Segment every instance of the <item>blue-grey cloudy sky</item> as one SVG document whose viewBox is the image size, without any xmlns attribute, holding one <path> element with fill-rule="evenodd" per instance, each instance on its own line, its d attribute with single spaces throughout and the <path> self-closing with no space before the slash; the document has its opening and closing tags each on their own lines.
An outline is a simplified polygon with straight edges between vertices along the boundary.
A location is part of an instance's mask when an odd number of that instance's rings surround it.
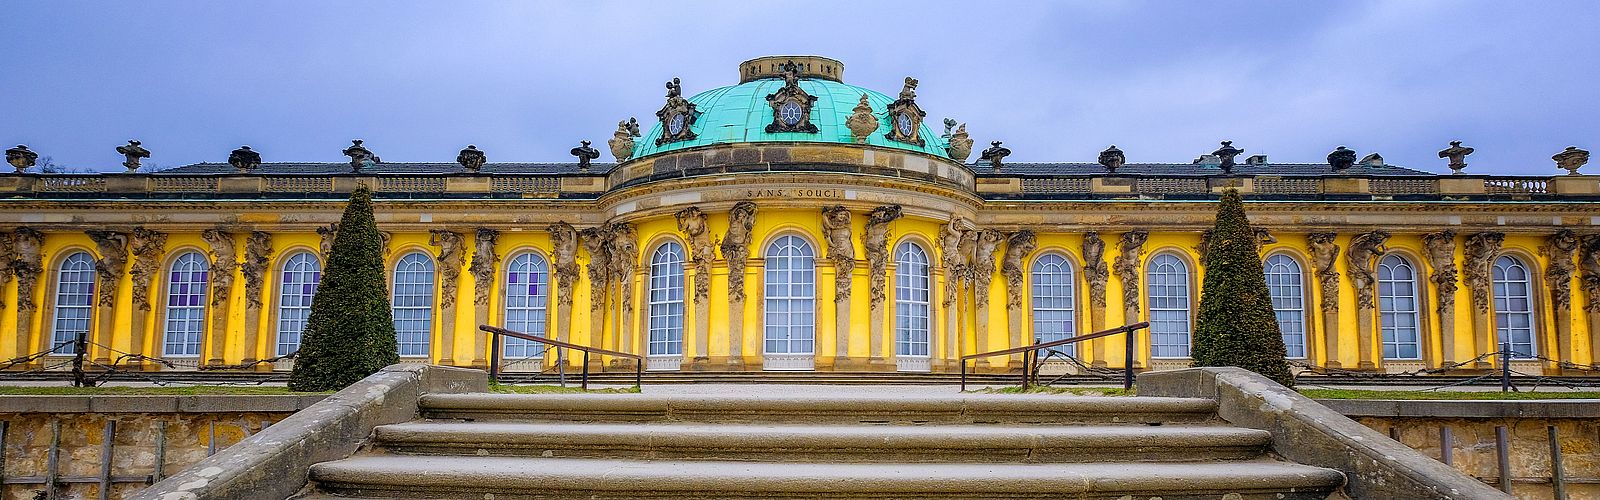
<svg viewBox="0 0 1600 500">
<path fill-rule="evenodd" d="M 251 144 L 269 161 L 343 161 L 340 151 L 358 136 L 387 161 L 451 161 L 463 144 L 476 143 L 495 161 L 570 161 L 566 151 L 582 138 L 602 144 L 619 120 L 633 115 L 652 125 L 665 80 L 681 76 L 687 94 L 735 83 L 738 62 L 767 54 L 820 54 L 844 61 L 847 81 L 893 94 L 906 74 L 920 78 L 919 102 L 933 120 L 955 116 L 981 143 L 1003 139 L 1017 161 L 1089 161 L 1113 142 L 1134 162 L 1187 162 L 1225 139 L 1274 161 L 1320 161 L 1336 145 L 1383 154 L 1390 163 L 1447 172 L 1435 153 L 1456 138 L 1476 148 L 1468 172 L 1556 175 L 1550 155 L 1569 145 L 1600 150 L 1600 3 L 1592 0 L 1321 2 L 1235 1 L 1000 2 L 927 0 L 914 2 L 812 1 L 505 2 L 313 1 L 6 2 L 0 34 L 0 145 L 25 143 L 65 167 L 119 170 L 115 145 L 141 138 L 159 167 L 222 160 L 239 144 Z"/>
</svg>

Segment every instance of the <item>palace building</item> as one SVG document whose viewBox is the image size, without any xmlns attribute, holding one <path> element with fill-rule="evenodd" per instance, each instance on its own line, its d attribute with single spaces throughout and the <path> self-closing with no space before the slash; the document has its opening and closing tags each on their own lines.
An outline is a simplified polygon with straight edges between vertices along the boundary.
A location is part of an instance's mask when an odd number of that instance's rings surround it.
<svg viewBox="0 0 1600 500">
<path fill-rule="evenodd" d="M 288 369 L 297 346 L 341 211 L 353 189 L 370 186 L 385 242 L 392 310 L 403 359 L 448 365 L 486 366 L 491 338 L 477 327 L 490 325 L 648 357 L 648 370 L 955 371 L 958 357 L 1149 321 L 1131 361 L 1115 336 L 1071 349 L 1085 364 L 1160 369 L 1187 365 L 1203 274 L 1201 254 L 1222 191 L 1236 188 L 1246 199 L 1289 355 L 1315 367 L 1407 373 L 1461 363 L 1466 370 L 1498 366 L 1490 354 L 1509 344 L 1521 373 L 1585 375 L 1600 356 L 1600 177 L 1577 174 L 1588 153 L 1571 147 L 1553 157 L 1569 174 L 1533 177 L 1485 175 L 1464 170 L 1470 149 L 1457 143 L 1440 153 L 1443 175 L 1393 165 L 1339 146 L 1325 161 L 1283 164 L 1224 142 L 1220 149 L 1185 163 L 1131 163 L 1113 146 L 1091 163 L 1012 163 L 1000 142 L 975 146 L 964 123 L 929 121 L 911 77 L 889 94 L 847 83 L 842 62 L 818 56 L 754 58 L 739 65 L 738 83 L 685 95 L 694 84 L 673 79 L 654 118 L 623 120 L 606 145 L 573 148 L 573 163 L 497 163 L 471 145 L 452 163 L 387 162 L 356 140 L 341 163 L 281 163 L 243 146 L 223 161 L 142 173 L 136 169 L 149 152 L 135 141 L 120 147 L 128 173 L 70 174 L 34 172 L 35 153 L 20 145 L 6 154 L 17 173 L 0 175 L 1 361 L 54 349 L 11 370 L 59 366 L 83 335 L 92 363 L 166 371 L 208 367 L 258 371 Z M 507 339 L 501 355 L 511 369 L 542 370 L 555 362 L 540 344 Z M 979 370 L 1015 370 L 1021 358 L 996 357 L 979 364 Z M 606 148 L 616 163 L 596 162 Z"/>
</svg>

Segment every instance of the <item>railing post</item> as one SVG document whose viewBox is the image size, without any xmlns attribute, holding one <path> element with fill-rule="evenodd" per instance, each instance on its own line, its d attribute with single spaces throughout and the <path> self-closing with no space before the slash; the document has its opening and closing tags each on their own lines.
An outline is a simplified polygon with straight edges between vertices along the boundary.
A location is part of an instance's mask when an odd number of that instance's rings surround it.
<svg viewBox="0 0 1600 500">
<path fill-rule="evenodd" d="M 966 381 L 967 369 L 966 360 L 963 358 L 958 358 L 958 362 L 960 363 L 960 391 L 965 393 L 966 389 Z"/>
<path fill-rule="evenodd" d="M 1135 336 L 1138 330 L 1136 329 L 1130 329 L 1124 332 L 1125 342 L 1124 381 L 1124 390 L 1132 390 L 1134 379 L 1133 361 L 1136 343 Z"/>
<path fill-rule="evenodd" d="M 1024 351 L 1023 356 L 1024 365 L 1022 371 L 1022 379 L 1021 388 L 1024 393 L 1029 389 L 1030 375 L 1032 364 L 1032 354 L 1036 351 Z"/>
<path fill-rule="evenodd" d="M 588 351 L 584 351 L 583 364 L 581 382 L 581 389 L 586 392 L 588 388 L 587 382 L 588 380 L 589 364 L 589 357 L 590 355 Z"/>
<path fill-rule="evenodd" d="M 642 392 L 642 374 L 645 363 L 641 360 L 637 360 L 635 364 L 636 371 L 635 376 L 635 388 Z"/>
<path fill-rule="evenodd" d="M 83 369 L 84 358 L 87 353 L 87 330 L 80 330 L 73 341 L 75 352 L 72 363 L 73 383 L 73 387 L 90 387 L 94 385 L 93 382 L 89 381 Z"/>
<path fill-rule="evenodd" d="M 1501 343 L 1501 378 L 1502 392 L 1509 392 L 1511 387 L 1510 376 L 1510 372 L 1511 352 L 1509 343 Z"/>
<path fill-rule="evenodd" d="M 558 371 L 558 381 L 561 387 L 565 387 L 565 365 L 564 356 L 565 348 L 556 348 L 557 355 Z"/>
<path fill-rule="evenodd" d="M 500 333 L 491 331 L 491 338 L 489 368 L 489 378 L 491 382 L 498 383 L 498 375 L 500 367 Z"/>
</svg>

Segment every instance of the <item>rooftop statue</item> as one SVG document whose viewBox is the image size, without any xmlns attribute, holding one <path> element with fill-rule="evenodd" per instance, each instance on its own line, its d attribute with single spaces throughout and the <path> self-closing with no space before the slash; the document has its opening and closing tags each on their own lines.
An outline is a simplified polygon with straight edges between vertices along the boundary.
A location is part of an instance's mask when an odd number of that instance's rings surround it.
<svg viewBox="0 0 1600 500">
<path fill-rule="evenodd" d="M 1356 161 L 1356 152 L 1341 145 L 1327 156 L 1327 160 L 1333 171 L 1341 171 L 1352 167 Z"/>
<path fill-rule="evenodd" d="M 228 158 L 228 163 L 236 168 L 239 172 L 244 172 L 260 166 L 262 160 L 260 154 L 254 151 L 246 144 L 231 152 Z"/>
<path fill-rule="evenodd" d="M 129 172 L 133 172 L 140 168 L 140 160 L 143 158 L 149 158 L 152 154 L 146 149 L 141 147 L 140 141 L 134 140 L 130 140 L 127 145 L 119 146 L 115 148 L 116 152 L 125 156 L 125 162 L 122 164 L 127 168 Z"/>
<path fill-rule="evenodd" d="M 459 152 L 456 161 L 470 172 L 478 172 L 486 162 L 486 156 L 484 152 L 469 144 L 467 147 Z"/>
<path fill-rule="evenodd" d="M 901 100 L 914 100 L 916 96 L 915 90 L 919 82 L 917 79 L 909 76 L 905 78 L 903 87 L 899 94 L 898 99 Z"/>
<path fill-rule="evenodd" d="M 341 152 L 351 158 L 350 163 L 353 172 L 358 172 L 363 168 L 369 168 L 382 161 L 377 155 L 363 146 L 363 140 L 357 139 L 352 141 L 352 145 Z"/>
<path fill-rule="evenodd" d="M 1568 175 L 1580 175 L 1578 170 L 1589 161 L 1590 152 L 1571 146 L 1567 146 L 1563 151 L 1552 156 L 1552 158 L 1557 164 L 1558 168 L 1566 169 L 1569 173 Z"/>
<path fill-rule="evenodd" d="M 1219 158 L 1221 162 L 1220 167 L 1225 174 L 1231 174 L 1233 168 L 1236 164 L 1235 157 L 1245 152 L 1243 149 L 1236 148 L 1232 145 L 1232 141 L 1221 141 L 1221 148 L 1211 153 Z"/>
<path fill-rule="evenodd" d="M 681 82 L 677 77 L 666 83 L 667 92 L 665 105 L 656 114 L 662 125 L 662 135 L 657 139 L 656 146 L 673 142 L 693 140 L 698 137 L 691 129 L 698 115 L 695 104 L 682 97 Z"/>
<path fill-rule="evenodd" d="M 868 94 L 862 94 L 858 103 L 853 109 L 853 113 L 847 120 L 846 125 L 850 129 L 853 140 L 856 144 L 866 144 L 868 138 L 879 126 L 879 120 L 872 110 Z"/>
<path fill-rule="evenodd" d="M 570 150 L 570 154 L 578 158 L 579 162 L 578 166 L 578 170 L 583 171 L 588 171 L 590 167 L 590 161 L 599 157 L 601 152 L 589 146 L 591 142 L 583 139 L 580 146 Z"/>
<path fill-rule="evenodd" d="M 636 119 L 631 117 L 626 121 L 619 121 L 617 129 L 614 133 L 613 138 L 608 141 L 609 148 L 618 162 L 622 162 L 631 159 L 635 146 L 634 137 L 640 137 L 640 128 Z"/>
<path fill-rule="evenodd" d="M 773 120 L 764 128 L 767 133 L 787 132 L 818 133 L 820 129 L 810 122 L 811 111 L 817 98 L 810 95 L 798 85 L 799 79 L 799 70 L 794 62 L 790 61 L 783 66 L 782 75 L 785 85 L 775 93 L 766 96 L 767 103 L 772 109 Z"/>
<path fill-rule="evenodd" d="M 947 140 L 947 146 L 946 151 L 950 158 L 964 164 L 971 153 L 974 142 L 970 137 L 966 130 L 964 122 L 957 129 L 954 134 L 950 135 Z"/>
<path fill-rule="evenodd" d="M 903 88 L 900 92 L 898 99 L 889 105 L 887 112 L 890 122 L 889 130 L 885 136 L 888 140 L 921 146 L 926 143 L 920 136 L 921 121 L 926 117 L 926 113 L 915 103 L 915 92 L 918 82 L 915 78 L 906 77 Z"/>
<path fill-rule="evenodd" d="M 944 118 L 943 121 L 944 127 L 944 131 L 940 138 L 947 140 L 952 136 L 952 130 L 956 127 L 958 122 L 952 118 Z"/>
<path fill-rule="evenodd" d="M 1126 160 L 1124 152 L 1119 149 L 1113 144 L 1107 149 L 1099 153 L 1098 163 L 1106 167 L 1109 173 L 1116 173 L 1116 170 L 1125 164 Z"/>
<path fill-rule="evenodd" d="M 1002 141 L 992 141 L 991 146 L 982 152 L 980 156 L 980 161 L 986 161 L 990 163 L 994 169 L 1000 169 L 1003 165 L 1003 159 L 1011 154 L 1011 150 L 1001 146 Z"/>
<path fill-rule="evenodd" d="M 1462 141 L 1451 141 L 1449 148 L 1439 151 L 1438 158 L 1448 158 L 1450 163 L 1448 165 L 1454 174 L 1460 174 L 1467 165 L 1463 159 L 1474 152 L 1474 148 L 1461 146 Z"/>
<path fill-rule="evenodd" d="M 28 149 L 27 145 L 19 145 L 6 151 L 6 159 L 9 164 L 16 168 L 17 173 L 23 172 L 26 168 L 35 166 L 38 154 Z"/>
</svg>

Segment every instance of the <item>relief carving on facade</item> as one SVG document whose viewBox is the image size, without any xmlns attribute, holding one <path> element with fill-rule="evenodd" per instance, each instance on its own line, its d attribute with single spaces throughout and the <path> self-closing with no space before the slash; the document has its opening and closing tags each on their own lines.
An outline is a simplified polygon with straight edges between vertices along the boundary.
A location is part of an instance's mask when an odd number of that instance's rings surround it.
<svg viewBox="0 0 1600 500">
<path fill-rule="evenodd" d="M 583 248 L 588 252 L 590 257 L 587 266 L 588 278 L 591 285 L 591 294 L 590 303 L 591 311 L 596 312 L 601 310 L 605 302 L 610 265 L 608 252 L 610 236 L 607 226 L 595 226 L 583 230 L 579 233 Z"/>
<path fill-rule="evenodd" d="M 270 233 L 262 231 L 253 231 L 247 239 L 246 244 L 246 257 L 241 266 L 242 273 L 245 279 L 246 293 L 246 307 L 250 309 L 259 309 L 263 305 L 261 297 L 266 275 L 270 266 L 270 258 L 272 254 L 272 238 Z"/>
<path fill-rule="evenodd" d="M 656 114 L 662 125 L 662 134 L 657 138 L 656 145 L 660 146 L 669 143 L 696 139 L 697 135 L 692 131 L 692 127 L 699 115 L 695 104 L 682 96 L 681 82 L 679 78 L 674 78 L 666 84 L 667 93 L 665 104 Z"/>
<path fill-rule="evenodd" d="M 746 297 L 744 286 L 745 280 L 744 274 L 749 256 L 757 205 L 749 201 L 742 201 L 735 204 L 729 212 L 729 227 L 721 243 L 721 250 L 728 267 L 729 296 L 731 301 L 742 302 Z"/>
<path fill-rule="evenodd" d="M 1346 253 L 1348 273 L 1356 292 L 1358 308 L 1376 308 L 1374 286 L 1376 279 L 1373 267 L 1378 256 L 1387 251 L 1385 244 L 1390 235 L 1383 231 L 1375 231 L 1356 235 L 1352 239 Z"/>
<path fill-rule="evenodd" d="M 1104 260 L 1105 243 L 1097 231 L 1089 231 L 1084 236 L 1082 247 L 1082 255 L 1085 260 L 1084 267 L 1085 278 L 1088 284 L 1090 302 L 1096 309 L 1106 307 L 1106 290 L 1109 273 L 1108 267 Z"/>
<path fill-rule="evenodd" d="M 315 232 L 319 235 L 319 250 L 322 258 L 325 262 L 329 257 L 332 245 L 337 236 L 339 225 L 338 221 L 327 225 L 315 228 Z"/>
<path fill-rule="evenodd" d="M 440 288 L 441 292 L 440 303 L 442 309 L 448 310 L 454 307 L 459 284 L 459 277 L 465 257 L 463 248 L 464 238 L 460 233 L 444 230 L 431 230 L 429 244 L 440 248 L 437 258 L 440 274 Z"/>
<path fill-rule="evenodd" d="M 229 298 L 231 294 L 231 286 L 234 279 L 234 272 L 238 265 L 234 236 L 221 229 L 207 229 L 202 232 L 201 238 L 209 244 L 212 261 L 209 274 L 211 281 L 211 307 L 217 311 L 225 310 Z"/>
<path fill-rule="evenodd" d="M 1504 234 L 1499 232 L 1485 232 L 1470 235 L 1465 242 L 1464 281 L 1472 293 L 1472 303 L 1479 312 L 1487 312 L 1489 308 L 1490 289 L 1492 282 L 1492 274 L 1491 267 L 1501 248 L 1504 240 Z"/>
<path fill-rule="evenodd" d="M 126 267 L 128 253 L 127 248 L 128 238 L 126 234 L 102 230 L 91 230 L 85 232 L 95 244 L 101 257 L 95 261 L 95 266 L 98 282 L 95 290 L 98 305 L 102 307 L 114 307 L 118 285 Z"/>
<path fill-rule="evenodd" d="M 870 280 L 870 306 L 876 308 L 886 299 L 886 272 L 889 250 L 887 246 L 889 238 L 889 224 L 903 216 L 902 207 L 898 205 L 886 205 L 875 208 L 868 213 L 863 236 L 863 246 L 867 257 Z"/>
<path fill-rule="evenodd" d="M 948 308 L 954 303 L 959 285 L 964 278 L 970 253 L 963 249 L 963 242 L 971 224 L 960 216 L 953 216 L 950 222 L 940 227 L 937 243 L 940 248 L 942 262 L 945 272 L 946 279 L 944 290 L 943 306 Z"/>
<path fill-rule="evenodd" d="M 1320 308 L 1324 314 L 1335 314 L 1339 310 L 1338 297 L 1338 290 L 1341 276 L 1336 267 L 1336 259 L 1340 249 L 1336 243 L 1337 233 L 1310 233 L 1308 237 L 1308 250 L 1320 284 L 1321 292 Z"/>
<path fill-rule="evenodd" d="M 767 133 L 785 132 L 818 133 L 819 129 L 810 121 L 810 115 L 817 97 L 810 95 L 798 85 L 799 77 L 798 65 L 791 61 L 783 65 L 781 76 L 786 84 L 775 93 L 767 95 L 766 99 L 772 111 L 773 119 L 764 129 Z"/>
<path fill-rule="evenodd" d="M 922 146 L 926 143 L 920 135 L 922 121 L 927 115 L 915 102 L 916 95 L 915 90 L 919 82 L 915 78 L 905 77 L 904 85 L 896 100 L 887 107 L 887 113 L 889 120 L 889 131 L 884 135 L 888 140 Z"/>
<path fill-rule="evenodd" d="M 378 233 L 380 238 L 381 246 L 381 252 L 384 257 L 389 257 L 391 250 L 392 233 L 387 231 L 379 231 Z"/>
<path fill-rule="evenodd" d="M 573 302 L 573 287 L 579 276 L 579 268 L 576 260 L 578 251 L 578 239 L 576 230 L 568 223 L 561 221 L 547 227 L 552 243 L 553 271 L 557 281 L 557 287 L 556 292 L 558 304 L 570 306 Z"/>
<path fill-rule="evenodd" d="M 474 304 L 478 306 L 488 306 L 491 297 L 499 256 L 495 249 L 499 232 L 493 229 L 479 227 L 476 231 L 474 252 L 470 266 L 468 270 L 474 278 Z"/>
<path fill-rule="evenodd" d="M 706 214 L 697 207 L 690 206 L 679 211 L 674 215 L 679 231 L 683 233 L 688 244 L 689 262 L 695 270 L 694 283 L 694 298 L 697 303 L 708 300 L 710 291 L 710 281 L 712 263 L 715 258 L 715 244 L 708 225 Z"/>
<path fill-rule="evenodd" d="M 1587 299 L 1584 309 L 1592 315 L 1600 312 L 1600 234 L 1591 234 L 1581 238 L 1579 265 L 1582 270 L 1582 283 L 1586 293 Z"/>
<path fill-rule="evenodd" d="M 995 254 L 1000 244 L 1006 240 L 1005 234 L 999 231 L 991 229 L 982 229 L 977 232 L 975 251 L 973 260 L 970 269 L 972 274 L 975 303 L 979 308 L 985 307 L 989 301 L 989 291 L 996 265 L 996 259 Z"/>
<path fill-rule="evenodd" d="M 134 306 L 142 311 L 151 311 L 150 290 L 155 278 L 160 275 L 161 263 L 165 256 L 166 234 L 141 227 L 135 227 L 131 234 L 131 245 L 134 262 L 129 272 L 132 281 Z"/>
<path fill-rule="evenodd" d="M 1007 237 L 1007 246 L 1003 259 L 1001 271 L 1007 282 L 1007 307 L 1014 310 L 1020 308 L 1022 304 L 1022 297 L 1025 290 L 1025 279 L 1027 270 L 1026 259 L 1037 247 L 1037 238 L 1033 231 L 1025 229 L 1010 233 Z"/>
<path fill-rule="evenodd" d="M 835 272 L 836 302 L 847 302 L 851 292 L 850 279 L 855 263 L 855 255 L 851 235 L 851 213 L 841 204 L 822 208 L 822 225 L 827 244 L 827 257 L 834 262 Z"/>
<path fill-rule="evenodd" d="M 15 256 L 13 245 L 12 234 L 8 233 L 0 233 L 0 289 L 3 289 L 6 284 L 10 281 L 13 275 L 12 268 Z M 0 308 L 4 308 L 6 305 L 2 297 L 0 297 Z"/>
<path fill-rule="evenodd" d="M 1456 248 L 1454 231 L 1446 230 L 1441 232 L 1423 235 L 1423 240 L 1431 270 L 1430 279 L 1435 288 L 1438 299 L 1437 306 L 1440 313 L 1454 309 L 1455 293 L 1458 289 L 1458 271 L 1454 257 Z"/>
<path fill-rule="evenodd" d="M 1568 311 L 1571 305 L 1571 281 L 1576 269 L 1573 259 L 1580 244 L 1578 236 L 1572 230 L 1564 229 L 1551 235 L 1541 249 L 1549 261 L 1545 274 L 1554 308 L 1558 311 Z"/>
<path fill-rule="evenodd" d="M 1123 307 L 1127 310 L 1137 310 L 1139 305 L 1139 267 L 1143 251 L 1143 246 L 1148 238 L 1148 232 L 1144 230 L 1132 230 L 1122 234 L 1119 244 L 1119 254 L 1114 261 L 1113 268 L 1123 285 Z"/>
<path fill-rule="evenodd" d="M 25 226 L 16 229 L 12 236 L 13 240 L 14 259 L 11 267 L 16 276 L 18 284 L 18 315 L 29 315 L 38 308 L 35 293 L 38 281 L 44 270 L 42 254 L 43 233 Z"/>
<path fill-rule="evenodd" d="M 639 257 L 635 229 L 631 224 L 623 222 L 609 224 L 608 233 L 610 237 L 607 250 L 611 279 L 621 286 L 619 300 L 623 317 L 632 317 L 633 305 L 633 296 L 631 288 Z"/>
</svg>

